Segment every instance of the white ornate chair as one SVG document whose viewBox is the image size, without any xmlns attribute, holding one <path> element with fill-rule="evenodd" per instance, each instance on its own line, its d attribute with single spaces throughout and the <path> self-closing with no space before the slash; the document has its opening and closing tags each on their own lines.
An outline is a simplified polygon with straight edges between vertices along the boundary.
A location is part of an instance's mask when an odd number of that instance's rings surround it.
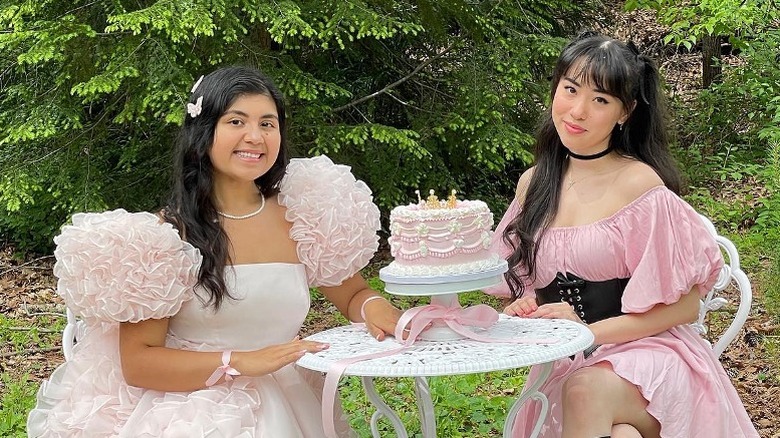
<svg viewBox="0 0 780 438">
<path fill-rule="evenodd" d="M 73 353 L 73 348 L 78 338 L 82 335 L 85 328 L 83 321 L 78 319 L 69 308 L 66 308 L 67 323 L 63 331 L 62 345 L 63 353 L 66 361 L 72 357 Z"/>
<path fill-rule="evenodd" d="M 739 255 L 735 246 L 729 239 L 718 234 L 713 224 L 707 217 L 700 215 L 702 220 L 723 251 L 725 262 L 715 285 L 701 301 L 698 320 L 691 325 L 703 336 L 707 335 L 708 327 L 706 320 L 708 312 L 720 309 L 729 301 L 721 295 L 733 284 L 739 293 L 739 302 L 736 314 L 726 330 L 718 338 L 712 346 L 716 356 L 720 356 L 729 344 L 734 340 L 745 323 L 748 317 L 752 301 L 752 292 L 751 285 L 746 275 L 741 269 Z"/>
</svg>

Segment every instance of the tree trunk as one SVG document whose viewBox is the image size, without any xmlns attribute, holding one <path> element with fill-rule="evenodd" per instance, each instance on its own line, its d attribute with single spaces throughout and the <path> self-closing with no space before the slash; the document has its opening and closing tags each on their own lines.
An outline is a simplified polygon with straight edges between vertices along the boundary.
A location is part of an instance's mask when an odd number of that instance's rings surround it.
<svg viewBox="0 0 780 438">
<path fill-rule="evenodd" d="M 721 55 L 720 37 L 716 35 L 705 35 L 702 39 L 702 56 L 703 88 L 709 88 L 712 83 L 721 81 L 721 76 L 722 70 L 720 65 Z"/>
</svg>

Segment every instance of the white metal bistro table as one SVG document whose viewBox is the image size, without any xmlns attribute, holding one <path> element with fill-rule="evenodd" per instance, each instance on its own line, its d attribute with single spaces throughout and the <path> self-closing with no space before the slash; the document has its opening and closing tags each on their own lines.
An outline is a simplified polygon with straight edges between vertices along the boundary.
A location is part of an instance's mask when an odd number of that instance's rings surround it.
<svg viewBox="0 0 780 438">
<path fill-rule="evenodd" d="M 567 320 L 527 319 L 502 315 L 496 324 L 486 330 L 474 329 L 477 333 L 497 340 L 520 338 L 556 338 L 557 342 L 549 344 L 488 343 L 467 339 L 436 341 L 417 340 L 414 345 L 396 354 L 349 364 L 343 374 L 361 377 L 365 392 L 377 411 L 372 415 L 370 427 L 375 438 L 379 437 L 377 421 L 383 416 L 391 422 L 398 438 L 408 438 L 408 434 L 398 415 L 388 406 L 377 392 L 373 382 L 374 377 L 413 377 L 423 436 L 427 438 L 437 437 L 434 409 L 426 377 L 479 373 L 542 365 L 541 373 L 535 381 L 527 383 L 525 389 L 509 410 L 503 430 L 503 437 L 510 437 L 513 424 L 520 407 L 529 399 L 536 399 L 543 405 L 531 437 L 537 436 L 549 409 L 546 396 L 538 390 L 552 371 L 553 361 L 576 354 L 592 345 L 594 339 L 590 330 L 584 325 Z M 375 339 L 360 324 L 333 328 L 310 336 L 305 339 L 330 343 L 330 348 L 321 352 L 307 354 L 296 362 L 299 366 L 316 371 L 327 372 L 333 364 L 339 360 L 396 349 L 402 346 L 391 337 L 380 342 Z"/>
</svg>

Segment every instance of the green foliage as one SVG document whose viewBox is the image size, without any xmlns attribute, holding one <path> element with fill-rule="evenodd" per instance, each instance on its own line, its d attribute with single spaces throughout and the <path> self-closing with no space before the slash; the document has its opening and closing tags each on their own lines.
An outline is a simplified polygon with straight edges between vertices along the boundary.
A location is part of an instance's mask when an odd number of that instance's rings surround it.
<svg viewBox="0 0 780 438">
<path fill-rule="evenodd" d="M 184 100 L 195 78 L 220 66 L 236 64 L 256 65 L 274 79 L 288 98 L 291 124 L 290 134 L 295 155 L 329 154 L 334 161 L 351 165 L 358 176 L 369 184 L 381 209 L 412 200 L 414 189 L 458 190 L 472 198 L 481 197 L 500 209 L 510 196 L 518 172 L 530 162 L 531 134 L 547 91 L 546 75 L 565 35 L 581 25 L 596 2 L 541 0 L 529 2 L 469 1 L 289 0 L 270 2 L 255 0 L 107 0 L 66 2 L 21 0 L 0 5 L 0 59 L 5 67 L 0 72 L 0 194 L 0 239 L 11 240 L 22 249 L 49 250 L 55 230 L 75 211 L 123 207 L 134 211 L 159 209 L 167 192 L 171 143 L 184 116 Z"/>
<path fill-rule="evenodd" d="M 627 0 L 624 6 L 625 10 L 646 9 L 656 10 L 659 23 L 669 26 L 670 31 L 664 38 L 665 43 L 672 42 L 676 45 L 683 45 L 689 50 L 700 40 L 703 35 L 728 35 L 732 44 L 736 47 L 741 48 L 745 46 L 748 36 L 760 33 L 770 23 L 767 19 L 767 14 L 773 12 L 777 7 L 774 0 L 704 0 L 685 2 L 670 0 Z"/>
<path fill-rule="evenodd" d="M 780 279 L 780 251 L 780 230 L 778 230 L 773 239 L 764 243 L 769 243 L 770 252 L 772 256 L 770 260 L 770 268 L 766 276 L 766 282 L 767 286 L 764 293 L 767 310 L 773 315 L 776 321 L 780 322 Z"/>
<path fill-rule="evenodd" d="M 658 10 L 662 21 L 668 24 L 677 23 L 689 32 L 685 38 L 693 38 L 702 31 L 701 25 L 709 20 L 721 20 L 719 26 L 708 32 L 731 34 L 735 31 L 741 35 L 739 42 L 741 62 L 723 66 L 723 80 L 702 91 L 694 102 L 675 102 L 677 127 L 679 142 L 678 155 L 694 189 L 688 198 L 702 205 L 706 213 L 722 226 L 736 231 L 754 227 L 759 234 L 780 226 L 780 168 L 777 157 L 777 145 L 780 140 L 780 69 L 776 57 L 776 48 L 780 42 L 780 11 L 763 1 L 742 2 L 722 1 L 706 1 L 676 4 L 664 1 L 656 2 L 640 2 L 628 2 L 626 7 L 645 6 Z M 699 14 L 712 10 L 712 14 L 697 15 L 701 23 L 684 19 L 693 11 Z M 720 188 L 723 199 L 717 199 L 716 187 Z M 750 25 L 750 29 L 740 28 Z"/>
<path fill-rule="evenodd" d="M 33 381 L 26 374 L 21 380 L 11 380 L 8 374 L 2 374 L 0 377 L 0 386 L 4 389 L 0 398 L 0 436 L 11 438 L 19 438 L 26 437 L 26 427 L 27 415 L 34 405 L 37 388 L 37 383 Z"/>
<path fill-rule="evenodd" d="M 715 219 L 736 228 L 755 226 L 758 232 L 763 233 L 780 226 L 780 168 L 778 156 L 778 146 L 780 139 L 780 70 L 769 48 L 769 41 L 780 42 L 777 32 L 770 32 L 748 45 L 741 54 L 746 63 L 726 69 L 723 82 L 701 92 L 696 102 L 683 104 L 677 103 L 678 136 L 680 140 L 679 154 L 691 183 L 699 187 L 697 196 L 700 201 L 723 205 L 719 212 L 711 212 Z M 711 198 L 713 185 L 727 189 L 729 204 L 724 204 Z"/>
</svg>

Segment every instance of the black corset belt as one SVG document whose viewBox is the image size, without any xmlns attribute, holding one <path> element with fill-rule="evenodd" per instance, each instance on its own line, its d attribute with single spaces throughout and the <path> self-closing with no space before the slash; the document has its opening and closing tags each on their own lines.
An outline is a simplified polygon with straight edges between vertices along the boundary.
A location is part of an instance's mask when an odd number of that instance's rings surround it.
<svg viewBox="0 0 780 438">
<path fill-rule="evenodd" d="M 620 279 L 612 279 L 604 281 L 593 281 L 585 280 L 571 273 L 564 274 L 559 272 L 551 283 L 542 289 L 536 289 L 536 299 L 538 305 L 563 301 L 569 303 L 583 322 L 592 323 L 608 318 L 621 315 L 621 300 L 624 289 L 630 278 Z"/>
</svg>

